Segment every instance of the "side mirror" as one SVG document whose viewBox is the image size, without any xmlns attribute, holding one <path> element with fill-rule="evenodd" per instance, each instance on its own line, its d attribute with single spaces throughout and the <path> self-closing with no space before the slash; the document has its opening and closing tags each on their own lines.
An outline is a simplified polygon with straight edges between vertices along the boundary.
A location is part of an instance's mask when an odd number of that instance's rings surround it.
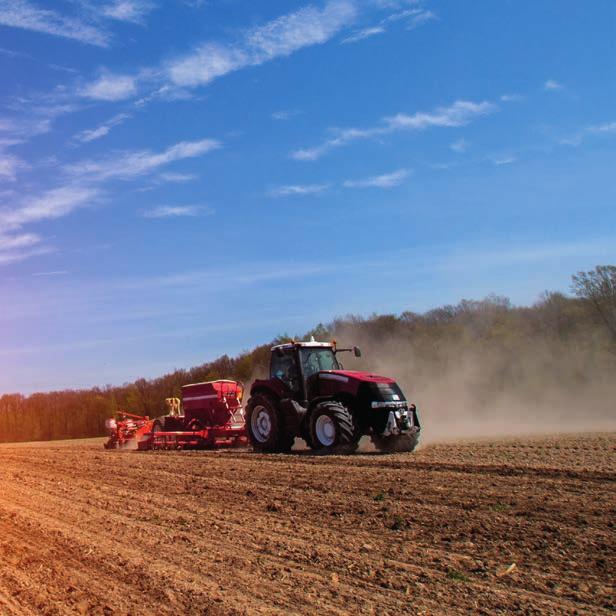
<svg viewBox="0 0 616 616">
<path fill-rule="evenodd" d="M 354 356 L 358 358 L 362 356 L 362 354 L 360 348 L 356 346 L 354 346 L 353 348 Z"/>
</svg>

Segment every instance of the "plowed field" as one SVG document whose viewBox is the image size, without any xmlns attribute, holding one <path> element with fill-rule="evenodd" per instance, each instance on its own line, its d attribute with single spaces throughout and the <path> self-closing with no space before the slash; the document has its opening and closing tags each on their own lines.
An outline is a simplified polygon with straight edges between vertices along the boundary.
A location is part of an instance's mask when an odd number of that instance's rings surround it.
<svg viewBox="0 0 616 616">
<path fill-rule="evenodd" d="M 602 614 L 616 611 L 616 434 L 593 434 L 429 445 L 411 454 L 320 457 L 299 453 L 269 457 L 245 452 L 104 452 L 100 440 L 0 447 L 0 615 L 39 614 L 393 614 Z"/>
</svg>

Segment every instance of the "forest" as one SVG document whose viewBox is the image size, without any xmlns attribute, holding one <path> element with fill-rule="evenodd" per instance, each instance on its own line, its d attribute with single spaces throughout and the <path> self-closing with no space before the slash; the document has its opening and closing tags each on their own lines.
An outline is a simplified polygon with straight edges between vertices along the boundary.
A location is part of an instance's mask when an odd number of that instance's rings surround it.
<svg viewBox="0 0 616 616">
<path fill-rule="evenodd" d="M 463 424 L 487 425 L 495 421 L 519 426 L 541 422 L 557 428 L 562 425 L 581 427 L 602 426 L 613 419 L 616 391 L 616 266 L 598 266 L 593 270 L 572 276 L 572 296 L 557 292 L 545 292 L 532 306 L 514 306 L 506 297 L 490 296 L 482 300 L 465 300 L 421 313 L 375 314 L 368 317 L 348 315 L 295 335 L 295 339 L 337 340 L 340 345 L 353 344 L 361 346 L 363 358 L 342 357 L 345 367 L 384 373 L 397 379 L 409 398 L 417 402 L 427 425 L 450 426 L 453 433 Z M 225 355 L 205 364 L 150 379 L 141 379 L 121 385 L 23 395 L 16 393 L 0 395 L 0 442 L 47 440 L 103 436 L 105 419 L 123 410 L 152 417 L 164 414 L 165 398 L 179 395 L 183 384 L 226 378 L 240 380 L 248 386 L 253 379 L 268 373 L 270 346 L 292 338 L 285 333 L 274 340 L 235 357 Z"/>
</svg>

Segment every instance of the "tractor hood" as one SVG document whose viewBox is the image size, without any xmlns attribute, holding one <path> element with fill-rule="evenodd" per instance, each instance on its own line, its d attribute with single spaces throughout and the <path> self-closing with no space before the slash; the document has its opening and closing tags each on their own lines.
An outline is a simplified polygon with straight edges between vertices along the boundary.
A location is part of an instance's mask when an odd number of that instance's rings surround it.
<svg viewBox="0 0 616 616">
<path fill-rule="evenodd" d="M 319 374 L 321 379 L 328 380 L 333 380 L 342 382 L 357 381 L 372 383 L 384 383 L 391 384 L 396 383 L 394 379 L 366 372 L 345 370 L 332 370 L 330 371 L 321 371 Z"/>
</svg>

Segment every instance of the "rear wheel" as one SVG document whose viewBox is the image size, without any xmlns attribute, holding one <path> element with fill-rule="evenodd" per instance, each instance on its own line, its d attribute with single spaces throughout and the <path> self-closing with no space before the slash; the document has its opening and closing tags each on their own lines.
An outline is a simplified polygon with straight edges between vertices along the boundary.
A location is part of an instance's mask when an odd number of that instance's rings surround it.
<svg viewBox="0 0 616 616">
<path fill-rule="evenodd" d="M 401 435 L 397 435 L 385 437 L 374 435 L 372 435 L 371 439 L 376 449 L 381 452 L 389 453 L 412 452 L 417 446 L 419 438 L 417 434 L 407 435 L 409 434 L 403 434 Z"/>
<path fill-rule="evenodd" d="M 330 401 L 319 403 L 312 412 L 309 419 L 309 431 L 310 447 L 322 453 L 336 453 L 340 454 L 351 453 L 357 449 L 359 438 L 358 430 L 351 412 L 341 402 Z"/>
<path fill-rule="evenodd" d="M 292 447 L 295 435 L 288 431 L 279 408 L 275 401 L 269 396 L 265 394 L 255 394 L 248 402 L 246 410 L 246 424 L 250 441 L 255 451 L 270 452 L 288 452 Z"/>
<path fill-rule="evenodd" d="M 157 434 L 164 431 L 164 428 L 161 420 L 158 419 L 153 422 L 151 429 L 151 437 L 152 449 L 156 450 L 160 449 L 160 443 L 157 442 L 156 438 Z"/>
</svg>

